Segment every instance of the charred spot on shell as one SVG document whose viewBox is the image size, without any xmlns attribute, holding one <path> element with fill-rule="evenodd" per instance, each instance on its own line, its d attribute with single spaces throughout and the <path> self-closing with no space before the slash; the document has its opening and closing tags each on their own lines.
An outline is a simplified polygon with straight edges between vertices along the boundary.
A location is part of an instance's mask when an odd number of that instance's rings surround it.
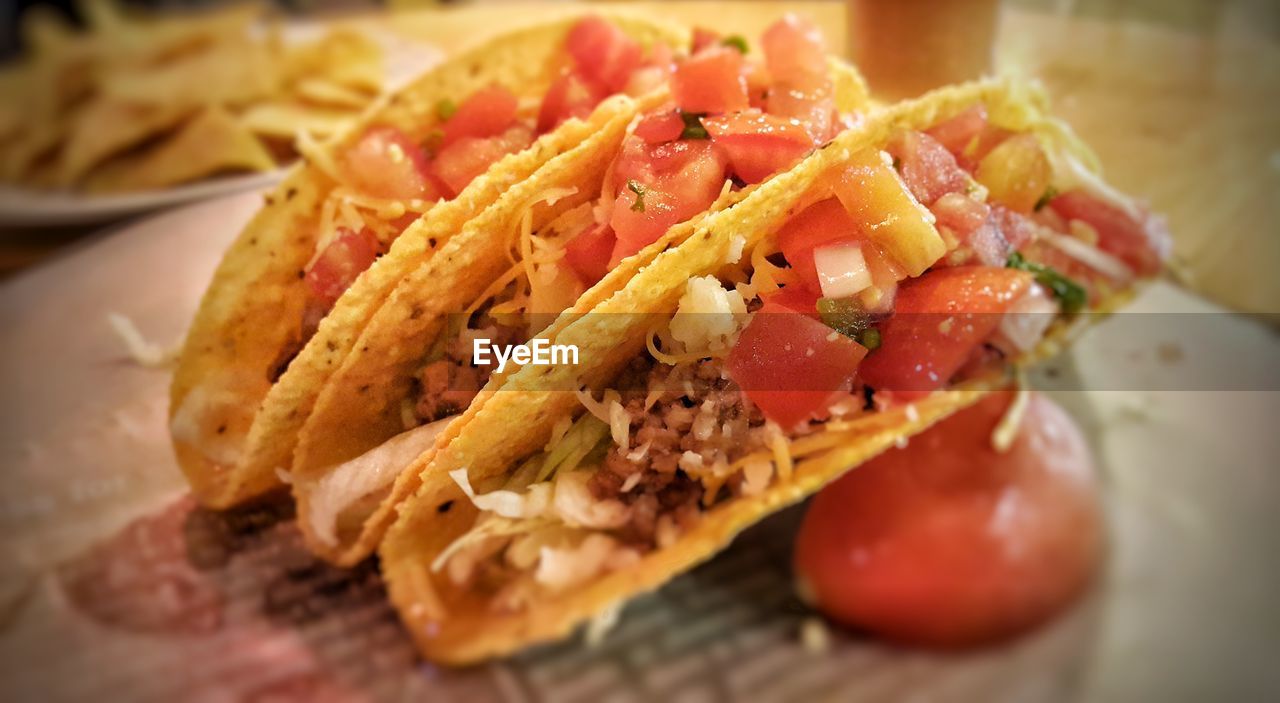
<svg viewBox="0 0 1280 703">
<path fill-rule="evenodd" d="M 441 514 L 446 513 L 453 507 L 454 501 L 452 500 L 447 500 L 437 506 L 436 511 Z"/>
</svg>

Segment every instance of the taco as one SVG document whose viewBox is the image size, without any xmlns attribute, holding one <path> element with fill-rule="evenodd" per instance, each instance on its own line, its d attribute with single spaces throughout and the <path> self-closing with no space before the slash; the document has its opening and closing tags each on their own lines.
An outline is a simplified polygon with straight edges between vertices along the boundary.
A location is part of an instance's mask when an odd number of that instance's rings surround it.
<svg viewBox="0 0 1280 703">
<path fill-rule="evenodd" d="M 620 93 L 645 94 L 658 82 L 674 51 L 688 50 L 689 31 L 637 19 L 590 17 L 543 25 L 501 36 L 439 65 L 400 91 L 385 97 L 351 127 L 322 144 L 300 135 L 299 146 L 305 157 L 272 193 L 225 255 L 198 309 L 181 354 L 170 391 L 170 426 L 175 453 L 200 503 L 224 508 L 282 486 L 276 471 L 290 466 L 294 439 L 326 374 L 344 358 L 365 323 L 402 277 L 432 258 L 462 226 L 552 158 L 571 149 L 617 120 L 626 123 L 635 107 Z"/>
<path fill-rule="evenodd" d="M 1159 272 L 1170 242 L 1161 221 L 1099 179 L 1095 158 L 1064 125 L 1047 116 L 1045 98 L 1033 87 L 987 82 L 949 88 L 880 111 L 742 200 L 699 221 L 685 242 L 662 253 L 589 313 L 560 321 L 545 332 L 550 342 L 578 348 L 580 365 L 522 366 L 457 421 L 458 435 L 416 466 L 421 483 L 378 548 L 391 597 L 424 656 L 460 665 L 565 636 L 587 619 L 611 616 L 622 603 L 709 558 L 748 525 L 809 495 L 847 470 L 1008 383 L 1015 369 L 1053 352 L 1086 322 L 1121 303 L 1141 280 Z"/>
<path fill-rule="evenodd" d="M 417 486 L 417 473 L 401 471 L 438 443 L 447 443 L 460 429 L 445 426 L 470 406 L 497 368 L 473 357 L 477 339 L 496 349 L 526 343 L 563 311 L 581 315 L 614 293 L 661 251 L 688 236 L 695 221 L 740 199 L 774 174 L 782 172 L 847 126 L 867 105 L 865 88 L 853 67 L 827 57 L 815 26 L 790 16 L 765 32 L 762 52 L 750 52 L 743 39 L 726 40 L 701 31 L 692 56 L 676 60 L 668 88 L 636 100 L 636 117 L 624 126 L 614 122 L 514 186 L 470 222 L 432 260 L 407 276 L 365 327 L 353 349 L 323 387 L 300 434 L 290 477 L 304 534 L 312 551 L 343 565 L 367 557 L 395 515 L 395 506 Z"/>
</svg>

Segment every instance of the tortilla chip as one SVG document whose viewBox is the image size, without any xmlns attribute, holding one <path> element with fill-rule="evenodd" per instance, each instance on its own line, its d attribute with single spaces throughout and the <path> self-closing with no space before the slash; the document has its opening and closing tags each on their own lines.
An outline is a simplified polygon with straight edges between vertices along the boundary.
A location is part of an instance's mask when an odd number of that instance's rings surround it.
<svg viewBox="0 0 1280 703">
<path fill-rule="evenodd" d="M 357 119 L 360 113 L 349 110 L 325 108 L 291 102 L 267 102 L 252 106 L 238 116 L 239 122 L 251 132 L 268 138 L 293 139 L 300 132 L 307 132 L 316 137 L 329 137 Z"/>
<path fill-rule="evenodd" d="M 901 129 L 922 129 L 954 115 L 979 101 L 986 105 L 992 121 L 1003 127 L 1027 131 L 1075 152 L 1081 146 L 1065 126 L 1044 115 L 1043 94 L 1005 82 L 991 81 L 946 89 L 883 110 L 849 130 L 787 172 L 774 177 L 731 208 L 709 215 L 677 246 L 657 254 L 620 289 L 583 316 L 563 316 L 546 335 L 554 344 L 576 345 L 586 368 L 526 366 L 492 383 L 409 470 L 419 474 L 420 487 L 404 505 L 378 550 L 392 599 L 423 654 L 432 660 L 453 664 L 468 663 L 567 635 L 586 620 L 658 586 L 723 549 L 740 530 L 776 511 L 803 499 L 851 468 L 1008 383 L 1003 371 L 929 396 L 914 404 L 829 425 L 821 432 L 840 432 L 843 440 L 833 448 L 798 460 L 791 480 L 777 481 L 760 495 L 735 497 L 713 506 L 673 544 L 646 554 L 640 561 L 556 594 L 540 594 L 536 605 L 521 611 L 497 613 L 483 595 L 455 585 L 430 569 L 438 553 L 472 526 L 478 513 L 448 474 L 465 468 L 472 485 L 487 485 L 508 475 L 516 461 L 545 445 L 558 419 L 583 410 L 574 395 L 556 390 L 613 379 L 644 346 L 651 319 L 637 312 L 673 312 L 689 278 L 714 273 L 742 257 L 741 236 L 749 249 L 782 225 L 821 181 L 857 151 L 883 143 Z M 1023 364 L 1054 354 L 1077 329 L 1061 324 Z M 1110 311 L 1123 295 L 1101 303 L 1099 312 Z M 1077 317 L 1076 326 L 1094 322 L 1100 315 Z M 448 512 L 437 510 L 446 501 L 451 501 Z"/>
<path fill-rule="evenodd" d="M 160 17 L 141 19 L 128 16 L 115 0 L 82 0 L 78 5 L 103 55 L 113 59 L 139 65 L 155 64 L 189 51 L 198 50 L 249 36 L 253 26 L 264 14 L 263 5 L 257 2 L 240 2 L 208 11 L 169 13 Z"/>
<path fill-rule="evenodd" d="M 125 156 L 89 175 L 88 187 L 91 192 L 112 192 L 153 189 L 187 182 L 215 174 L 236 171 L 262 172 L 274 169 L 276 165 L 264 146 L 232 116 L 224 110 L 214 107 L 205 110 L 179 129 L 173 136 L 139 154 Z"/>
<path fill-rule="evenodd" d="M 321 38 L 285 48 L 282 60 L 282 71 L 287 81 L 299 81 L 318 78 L 351 89 L 375 93 L 381 90 L 384 73 L 382 51 L 378 44 L 364 34 L 353 30 L 338 29 L 329 32 Z"/>
<path fill-rule="evenodd" d="M 77 113 L 62 149 L 59 180 L 64 185 L 69 186 L 79 182 L 84 175 L 107 159 L 172 129 L 191 113 L 191 109 L 181 106 L 141 105 L 101 96 Z"/>
<path fill-rule="evenodd" d="M 278 92 L 280 84 L 278 69 L 270 47 L 244 36 L 152 67 L 115 72 L 102 78 L 100 90 L 103 97 L 125 102 L 190 108 L 208 105 L 242 105 L 269 97 Z"/>
<path fill-rule="evenodd" d="M 320 106 L 355 109 L 362 109 L 370 103 L 373 96 L 369 94 L 328 79 L 318 77 L 302 79 L 293 86 L 293 92 L 300 100 Z"/>
</svg>

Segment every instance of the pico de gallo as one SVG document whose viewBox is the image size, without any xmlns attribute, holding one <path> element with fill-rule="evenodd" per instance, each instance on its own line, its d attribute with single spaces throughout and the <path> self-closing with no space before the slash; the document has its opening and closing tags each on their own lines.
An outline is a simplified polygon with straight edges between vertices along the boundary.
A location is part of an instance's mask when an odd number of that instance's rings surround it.
<svg viewBox="0 0 1280 703">
<path fill-rule="evenodd" d="M 500 489 L 477 495 L 462 468 L 451 475 L 480 511 L 475 525 L 437 556 L 432 567 L 455 586 L 486 594 L 495 611 L 518 611 L 536 600 L 586 583 L 674 543 L 712 508 L 736 497 L 755 496 L 791 478 L 795 464 L 855 439 L 861 418 L 893 408 L 911 418 L 914 401 L 931 392 L 997 371 L 1037 347 L 1052 326 L 1100 305 L 1106 296 L 1158 271 L 1170 245 L 1164 223 L 1093 176 L 1068 152 L 1031 132 L 1014 132 L 992 122 L 981 103 L 924 130 L 900 130 L 879 147 L 856 152 L 819 178 L 782 226 L 744 251 L 735 269 L 689 279 L 674 315 L 656 325 L 645 352 L 628 366 L 604 397 L 578 392 L 586 412 L 558 423 L 546 448 L 522 461 Z"/>
<path fill-rule="evenodd" d="M 535 139 L 572 118 L 585 118 L 608 96 L 621 93 L 640 96 L 663 84 L 674 56 L 672 48 L 661 43 L 647 49 L 612 22 L 592 15 L 575 23 L 564 40 L 568 63 L 539 100 L 524 99 L 497 83 L 458 98 L 441 100 L 424 120 L 420 130 L 413 132 L 385 124 L 372 124 L 359 137 L 332 156 L 314 158 L 338 184 L 323 202 L 315 253 L 303 273 L 310 293 L 308 315 L 312 329 L 356 278 L 409 226 L 435 202 L 455 198 L 469 183 L 503 157 L 529 147 Z"/>
<path fill-rule="evenodd" d="M 654 47 L 645 58 L 637 44 L 599 20 L 584 20 L 569 36 L 575 63 L 552 88 L 539 111 L 539 128 L 550 128 L 568 117 L 583 114 L 605 90 L 669 88 L 671 100 L 635 119 L 608 168 L 595 199 L 568 210 L 535 232 L 526 218 L 510 251 L 511 269 L 496 278 L 468 309 L 454 316 L 425 354 L 401 413 L 406 433 L 440 422 L 463 412 L 488 381 L 495 365 L 473 359 L 475 338 L 500 347 L 523 344 L 622 260 L 658 240 L 669 228 L 703 213 L 728 194 L 783 171 L 852 122 L 855 116 L 838 113 L 834 84 L 820 32 L 808 21 L 790 15 L 771 26 L 762 38 L 762 56 L 752 53 L 746 39 L 700 31 L 692 55 L 678 58 L 666 47 Z M 372 243 L 355 263 L 342 270 L 355 272 L 374 256 Z M 538 202 L 553 202 L 572 193 L 556 191 L 543 194 Z M 354 259 L 342 240 L 334 241 L 344 260 Z M 331 534 L 331 528 L 317 524 L 315 534 Z M 344 496 L 334 504 L 350 505 L 355 496 Z"/>
<path fill-rule="evenodd" d="M 709 209 L 724 193 L 763 180 L 793 164 L 853 118 L 837 114 L 833 86 L 820 33 L 808 22 L 789 15 L 772 26 L 764 35 L 764 61 L 749 60 L 747 42 L 741 38 L 724 39 L 702 30 L 695 53 L 678 61 L 668 57 L 663 80 L 669 80 L 672 101 L 641 116 L 624 139 L 595 201 L 570 211 L 539 232 L 525 232 L 512 254 L 513 266 L 476 306 L 458 319 L 459 327 L 440 337 L 419 375 L 412 425 L 435 421 L 463 410 L 489 379 L 491 365 L 477 365 L 472 358 L 472 339 L 479 336 L 501 345 L 520 344 L 538 331 L 527 324 L 532 313 L 559 313 L 620 261 L 658 240 L 669 228 Z M 613 60 L 592 64 L 592 79 L 619 82 L 632 73 L 617 66 L 639 62 L 639 51 L 616 49 L 606 52 Z"/>
</svg>

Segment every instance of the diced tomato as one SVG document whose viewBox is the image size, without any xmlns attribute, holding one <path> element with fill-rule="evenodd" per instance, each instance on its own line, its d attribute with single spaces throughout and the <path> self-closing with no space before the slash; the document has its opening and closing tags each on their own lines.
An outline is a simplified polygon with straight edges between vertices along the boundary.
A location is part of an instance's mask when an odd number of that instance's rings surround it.
<svg viewBox="0 0 1280 703">
<path fill-rule="evenodd" d="M 607 272 L 609 263 L 617 238 L 607 223 L 599 223 L 591 226 L 578 235 L 565 246 L 564 261 L 584 285 L 589 287 L 602 279 Z"/>
<path fill-rule="evenodd" d="M 795 121 L 761 113 L 753 109 L 734 114 L 703 118 L 703 124 L 714 142 L 722 147 L 728 155 L 731 171 L 746 183 L 758 183 L 794 164 L 814 147 L 814 143 L 807 131 Z"/>
<path fill-rule="evenodd" d="M 985 203 L 981 202 L 957 192 L 951 192 L 937 199 L 929 208 L 937 216 L 939 226 L 947 226 L 962 240 L 986 221 L 991 212 L 991 207 Z"/>
<path fill-rule="evenodd" d="M 820 30 L 810 22 L 789 14 L 769 28 L 761 39 L 772 84 L 764 106 L 767 112 L 781 117 L 799 119 L 816 142 L 825 141 L 830 137 L 835 113 L 833 85 L 828 71 L 825 47 Z"/>
<path fill-rule="evenodd" d="M 672 77 L 672 93 L 679 106 L 684 112 L 722 114 L 746 109 L 749 105 L 746 80 L 743 71 L 743 55 L 733 48 L 718 46 L 699 52 L 678 65 Z"/>
<path fill-rule="evenodd" d="M 441 195 L 431 181 L 428 158 L 424 150 L 399 129 L 386 125 L 370 127 L 358 142 L 342 153 L 341 162 L 343 173 L 359 191 L 378 197 L 401 200 L 419 199 L 428 201 L 438 199 Z"/>
<path fill-rule="evenodd" d="M 529 128 L 518 125 L 497 136 L 487 138 L 463 137 L 441 150 L 432 163 L 432 170 L 451 197 L 455 197 L 474 179 L 503 157 L 527 147 L 533 141 Z"/>
<path fill-rule="evenodd" d="M 605 96 L 603 91 L 573 72 L 566 72 L 554 81 L 541 103 L 536 125 L 537 133 L 542 134 L 548 132 L 571 118 L 587 118 Z"/>
<path fill-rule="evenodd" d="M 941 143 L 924 133 L 909 131 L 898 134 L 890 143 L 887 150 L 898 162 L 898 170 L 911 192 L 921 203 L 929 205 L 948 193 L 963 193 L 970 181 L 967 173 L 959 167 L 955 158 Z"/>
<path fill-rule="evenodd" d="M 971 266 L 939 269 L 903 283 L 898 291 L 893 315 L 881 329 L 881 347 L 865 361 L 861 370 L 861 378 L 873 388 L 892 391 L 895 396 L 904 398 L 919 397 L 946 385 L 979 345 L 988 339 L 999 325 L 1002 315 L 1032 284 L 1030 272 L 1007 268 Z"/>
<path fill-rule="evenodd" d="M 635 127 L 634 134 L 650 144 L 658 144 L 673 141 L 680 138 L 685 126 L 683 119 L 675 108 L 666 108 L 647 114 Z"/>
<path fill-rule="evenodd" d="M 779 248 L 804 285 L 814 294 L 820 294 L 821 290 L 814 265 L 813 252 L 817 247 L 834 242 L 860 238 L 858 227 L 838 200 L 834 198 L 829 198 L 806 208 L 789 219 L 778 231 L 776 239 Z"/>
<path fill-rule="evenodd" d="M 721 43 L 721 35 L 715 31 L 701 27 L 695 27 L 693 31 L 693 39 L 692 50 L 695 54 L 706 48 L 716 46 Z"/>
<path fill-rule="evenodd" d="M 477 91 L 460 104 L 455 113 L 442 125 L 443 137 L 440 144 L 445 147 L 460 139 L 467 137 L 486 138 L 501 134 L 515 122 L 518 105 L 517 99 L 512 92 L 503 87 L 494 85 Z"/>
<path fill-rule="evenodd" d="M 567 38 L 567 48 L 579 73 L 612 93 L 620 92 L 625 88 L 632 72 L 641 65 L 642 51 L 640 44 L 630 37 L 614 24 L 597 16 L 589 16 L 574 25 Z"/>
<path fill-rule="evenodd" d="M 789 285 L 762 296 L 764 302 L 801 314 L 818 319 L 817 302 L 819 295 L 805 286 L 795 285 Z"/>
<path fill-rule="evenodd" d="M 648 162 L 627 167 L 646 179 L 634 178 L 645 192 L 642 197 L 630 192 L 626 181 L 621 180 L 610 223 L 618 239 L 611 261 L 615 263 L 637 252 L 658 239 L 672 226 L 690 218 L 707 208 L 719 195 L 725 179 L 727 160 L 719 148 L 707 140 L 682 140 L 650 147 L 648 151 Z M 636 207 L 637 200 L 642 201 L 642 207 Z"/>
<path fill-rule="evenodd" d="M 948 647 L 986 644 L 1024 631 L 1062 610 L 1086 588 L 1096 571 L 1103 546 L 1102 518 L 1093 461 L 1083 434 L 1067 413 L 1040 394 L 1031 395 L 1012 447 L 1003 453 L 992 448 L 991 435 L 1007 412 L 1014 393 L 995 393 L 914 437 L 903 449 L 891 449 L 842 477 L 814 497 L 797 536 L 795 554 L 796 574 L 821 611 L 835 621 L 906 643 Z"/>
<path fill-rule="evenodd" d="M 812 318 L 767 301 L 742 332 L 728 359 L 729 374 L 766 416 L 786 429 L 810 418 L 823 416 L 835 395 L 847 390 L 867 350 L 863 346 Z"/>
<path fill-rule="evenodd" d="M 1080 190 L 1072 190 L 1055 197 L 1049 206 L 1066 220 L 1078 220 L 1090 225 L 1099 235 L 1099 249 L 1120 259 L 1140 275 L 1153 275 L 1159 272 L 1163 262 L 1171 250 L 1171 239 L 1163 220 L 1149 217 L 1143 222 L 1138 222 L 1123 210 Z"/>
<path fill-rule="evenodd" d="M 367 228 L 357 232 L 341 226 L 335 236 L 306 272 L 305 279 L 313 296 L 327 306 L 332 305 L 360 274 L 373 263 L 380 249 L 379 241 Z"/>
<path fill-rule="evenodd" d="M 986 107 L 979 103 L 967 109 L 955 116 L 928 129 L 926 133 L 941 144 L 955 156 L 961 155 L 972 142 L 987 126 L 988 117 Z"/>
<path fill-rule="evenodd" d="M 786 84 L 791 88 L 809 92 L 830 83 L 825 43 L 820 29 L 809 20 L 793 14 L 787 14 L 768 28 L 762 37 L 762 45 L 768 71 L 774 80 Z"/>
<path fill-rule="evenodd" d="M 999 204 L 992 204 L 991 209 L 993 222 L 999 231 L 1001 236 L 1013 250 L 1019 249 L 1032 239 L 1035 233 L 1035 223 L 1025 216 L 1009 208 Z"/>
</svg>

